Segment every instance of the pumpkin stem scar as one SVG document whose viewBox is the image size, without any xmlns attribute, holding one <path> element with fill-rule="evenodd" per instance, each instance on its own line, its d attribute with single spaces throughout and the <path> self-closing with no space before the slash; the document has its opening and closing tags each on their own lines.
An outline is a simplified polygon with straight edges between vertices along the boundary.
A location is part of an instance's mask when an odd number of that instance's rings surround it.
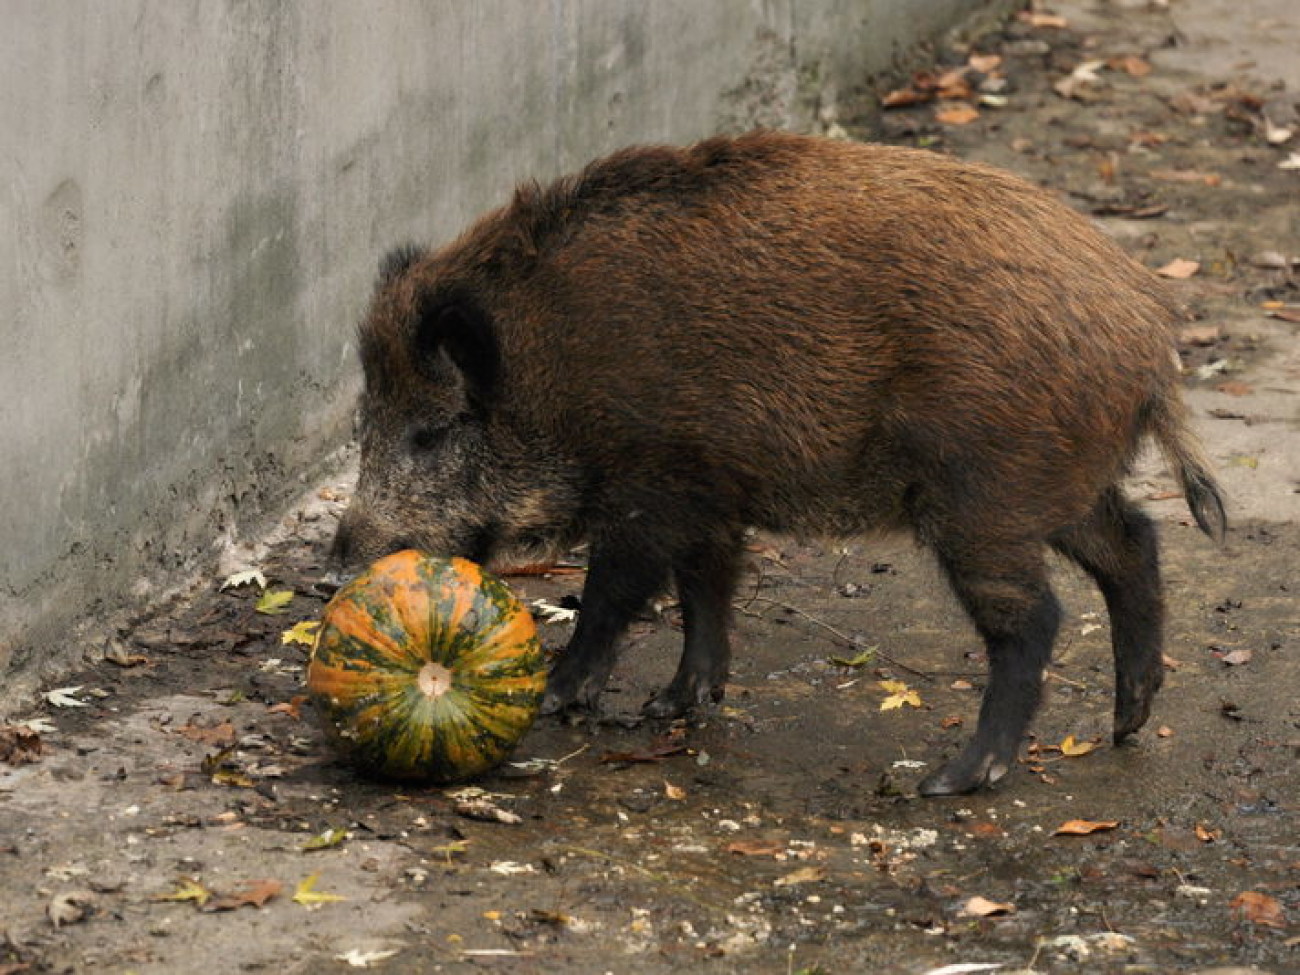
<svg viewBox="0 0 1300 975">
<path fill-rule="evenodd" d="M 437 699 L 449 691 L 452 685 L 452 673 L 447 667 L 436 662 L 427 662 L 421 668 L 417 675 L 417 684 L 420 692 L 430 699 Z"/>
</svg>

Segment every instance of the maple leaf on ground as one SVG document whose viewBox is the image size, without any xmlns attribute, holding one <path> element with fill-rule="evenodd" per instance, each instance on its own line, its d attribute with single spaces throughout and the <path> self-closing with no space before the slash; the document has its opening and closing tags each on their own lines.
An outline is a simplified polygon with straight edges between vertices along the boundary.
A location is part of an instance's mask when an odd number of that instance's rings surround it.
<svg viewBox="0 0 1300 975">
<path fill-rule="evenodd" d="M 294 595 L 292 590 L 268 590 L 263 591 L 255 606 L 255 611 L 265 615 L 278 615 L 287 611 L 288 605 L 292 600 Z"/>
<path fill-rule="evenodd" d="M 878 681 L 878 686 L 889 694 L 880 704 L 880 711 L 902 708 L 905 704 L 915 708 L 921 708 L 922 702 L 918 693 L 901 681 Z"/>
<path fill-rule="evenodd" d="M 310 647 L 314 646 L 320 621 L 310 620 L 304 620 L 297 623 L 292 627 L 283 631 L 281 635 L 281 645 L 298 644 Z"/>
<path fill-rule="evenodd" d="M 234 910 L 246 906 L 260 908 L 280 894 L 283 888 L 279 881 L 272 879 L 265 879 L 250 882 L 243 888 L 229 894 L 217 895 L 200 907 L 205 912 L 221 912 Z"/>
<path fill-rule="evenodd" d="M 170 892 L 152 896 L 150 900 L 156 902 L 193 902 L 201 907 L 211 899 L 213 893 L 192 877 L 181 877 L 176 889 Z"/>
<path fill-rule="evenodd" d="M 236 588 L 251 584 L 256 584 L 260 590 L 265 590 L 268 584 L 267 579 L 261 571 L 256 569 L 250 569 L 239 572 L 233 573 L 224 580 L 218 590 L 223 591 L 227 588 Z"/>
</svg>

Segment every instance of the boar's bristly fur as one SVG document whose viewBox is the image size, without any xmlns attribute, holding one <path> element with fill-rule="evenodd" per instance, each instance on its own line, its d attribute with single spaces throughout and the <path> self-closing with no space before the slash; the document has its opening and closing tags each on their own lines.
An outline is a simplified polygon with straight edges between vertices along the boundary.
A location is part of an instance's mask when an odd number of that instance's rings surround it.
<svg viewBox="0 0 1300 975">
<path fill-rule="evenodd" d="M 1171 331 L 1180 311 L 1163 284 L 1070 208 L 1012 175 L 930 153 L 757 132 L 688 146 L 625 149 L 547 187 L 532 185 L 439 251 L 404 250 L 387 259 L 360 339 L 364 376 L 361 483 L 337 537 L 336 554 L 355 562 L 407 545 L 484 560 L 510 550 L 552 551 L 585 539 L 591 554 L 579 625 L 549 679 L 546 708 L 593 707 L 613 666 L 616 640 L 651 595 L 674 582 L 685 614 L 684 650 L 675 677 L 645 708 L 669 716 L 721 695 L 728 672 L 730 612 L 746 528 L 825 536 L 905 529 L 931 549 L 986 644 L 991 674 L 973 741 L 920 786 L 926 794 L 961 793 L 995 781 L 1010 769 L 1036 706 L 1060 615 L 1043 562 L 1049 545 L 1079 563 L 1101 586 L 1113 624 L 1116 740 L 1144 724 L 1161 681 L 1162 598 L 1154 526 L 1118 487 L 1145 437 L 1163 448 L 1201 528 L 1221 537 L 1225 522 L 1219 491 L 1185 421 Z"/>
</svg>

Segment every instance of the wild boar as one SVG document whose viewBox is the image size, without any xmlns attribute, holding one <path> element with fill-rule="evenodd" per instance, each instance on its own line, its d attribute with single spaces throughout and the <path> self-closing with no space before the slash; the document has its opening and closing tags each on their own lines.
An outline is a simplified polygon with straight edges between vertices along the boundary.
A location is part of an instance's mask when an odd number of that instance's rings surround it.
<svg viewBox="0 0 1300 975">
<path fill-rule="evenodd" d="M 618 637 L 650 597 L 674 582 L 684 613 L 684 649 L 674 677 L 644 708 L 665 717 L 721 697 L 728 674 L 730 617 L 746 529 L 830 537 L 905 529 L 931 550 L 986 645 L 990 673 L 973 740 L 919 786 L 924 795 L 960 794 L 999 780 L 1012 765 L 1036 707 L 1061 613 L 1044 565 L 1047 546 L 1078 562 L 1102 589 L 1113 627 L 1116 742 L 1143 726 L 1162 680 L 1162 592 L 1153 524 L 1119 487 L 1145 437 L 1162 447 L 1201 529 L 1221 538 L 1226 522 L 1221 494 L 1186 423 L 1171 332 L 1180 308 L 1160 281 L 1069 207 L 1009 173 L 922 151 L 763 132 L 707 140 L 693 146 L 626 148 L 548 186 L 529 184 L 442 250 L 402 249 L 387 257 L 359 337 L 363 376 L 360 484 L 336 535 L 335 556 L 353 564 L 407 546 L 484 561 L 510 550 L 558 550 L 585 539 L 590 562 L 576 632 L 549 677 L 545 710 L 595 706 L 613 666 Z"/>
</svg>

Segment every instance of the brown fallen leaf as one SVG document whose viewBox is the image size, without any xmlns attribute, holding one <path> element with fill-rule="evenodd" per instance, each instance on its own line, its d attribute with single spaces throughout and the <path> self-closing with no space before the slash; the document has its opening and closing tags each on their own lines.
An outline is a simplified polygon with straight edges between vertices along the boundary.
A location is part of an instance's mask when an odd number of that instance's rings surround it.
<svg viewBox="0 0 1300 975">
<path fill-rule="evenodd" d="M 1211 324 L 1185 327 L 1179 331 L 1178 338 L 1179 343 L 1200 346 L 1212 346 L 1221 340 L 1222 334 L 1220 326 Z"/>
<path fill-rule="evenodd" d="M 242 889 L 228 894 L 217 895 L 200 906 L 201 910 L 208 913 L 231 911 L 246 906 L 260 908 L 283 891 L 282 883 L 271 878 L 248 882 Z"/>
<path fill-rule="evenodd" d="M 677 801 L 684 801 L 687 796 L 686 790 L 665 780 L 664 783 L 664 793 L 667 799 Z"/>
<path fill-rule="evenodd" d="M 1220 392 L 1237 397 L 1253 394 L 1254 390 L 1253 387 L 1246 383 L 1238 381 L 1228 381 L 1223 383 L 1216 385 L 1215 389 Z"/>
<path fill-rule="evenodd" d="M 1174 731 L 1169 726 L 1161 725 L 1156 732 L 1157 737 L 1164 738 L 1169 738 L 1174 735 Z"/>
<path fill-rule="evenodd" d="M 957 126 L 967 125 L 980 117 L 979 111 L 971 105 L 963 102 L 959 102 L 947 107 L 938 109 L 935 114 L 935 120 L 942 124 Z"/>
<path fill-rule="evenodd" d="M 1292 323 L 1300 323 L 1300 308 L 1284 308 L 1271 310 L 1267 313 L 1269 317 Z"/>
<path fill-rule="evenodd" d="M 301 720 L 301 707 L 308 699 L 306 695 L 296 695 L 288 701 L 276 704 L 269 707 L 268 712 L 274 714 L 280 713 L 285 714 L 296 720 Z"/>
<path fill-rule="evenodd" d="M 726 852 L 746 856 L 776 856 L 784 852 L 787 844 L 772 840 L 738 840 L 727 845 Z"/>
<path fill-rule="evenodd" d="M 232 746 L 236 742 L 237 734 L 230 720 L 224 720 L 212 725 L 195 724 L 197 719 L 192 719 L 189 723 L 176 729 L 176 733 L 192 741 L 206 745 L 221 748 Z"/>
<path fill-rule="evenodd" d="M 1119 826 L 1119 821 L 1103 821 L 1069 820 L 1056 829 L 1053 835 L 1088 835 L 1096 832 L 1113 830 Z"/>
<path fill-rule="evenodd" d="M 1285 927 L 1285 918 L 1282 904 L 1279 900 L 1269 895 L 1252 891 L 1246 891 L 1237 895 L 1230 903 L 1234 916 L 1241 920 L 1248 921 L 1256 924 L 1280 929 Z"/>
<path fill-rule="evenodd" d="M 1170 279 L 1182 280 L 1189 279 L 1200 271 L 1200 262 L 1179 258 L 1172 261 L 1160 268 L 1156 269 L 1157 274 Z"/>
<path fill-rule="evenodd" d="M 1001 55 L 994 54 L 990 55 L 971 54 L 968 60 L 968 64 L 971 69 L 982 74 L 989 74 L 995 71 L 1002 63 L 1003 59 Z"/>
<path fill-rule="evenodd" d="M 15 766 L 33 763 L 39 760 L 43 750 L 43 746 L 39 733 L 32 728 L 22 725 L 6 725 L 0 725 L 0 762 Z"/>
<path fill-rule="evenodd" d="M 1249 663 L 1253 656 L 1253 651 L 1248 648 L 1242 648 L 1219 655 L 1223 663 L 1229 666 L 1240 666 Z"/>
<path fill-rule="evenodd" d="M 1150 171 L 1147 175 L 1151 178 L 1165 181 L 1189 183 L 1200 183 L 1208 187 L 1219 187 L 1222 183 L 1222 174 L 1197 170 L 1175 170 L 1159 169 Z"/>
<path fill-rule="evenodd" d="M 676 741 L 653 742 L 647 749 L 617 752 L 606 752 L 599 758 L 601 763 L 635 764 L 650 763 L 657 763 L 666 758 L 687 752 L 688 748 L 684 743 Z"/>
<path fill-rule="evenodd" d="M 1150 74 L 1152 67 L 1149 62 L 1137 55 L 1115 56 L 1107 60 L 1107 65 L 1110 69 L 1124 72 L 1135 78 L 1141 78 Z"/>
<path fill-rule="evenodd" d="M 1222 832 L 1221 830 L 1208 827 L 1201 823 L 1197 823 L 1194 829 L 1197 839 L 1204 843 L 1208 843 L 1215 842 L 1221 838 Z"/>
<path fill-rule="evenodd" d="M 1015 913 L 1016 909 L 1015 904 L 1008 902 L 995 902 L 981 896 L 977 895 L 968 899 L 959 911 L 960 915 L 977 917 L 1006 916 Z"/>
</svg>

